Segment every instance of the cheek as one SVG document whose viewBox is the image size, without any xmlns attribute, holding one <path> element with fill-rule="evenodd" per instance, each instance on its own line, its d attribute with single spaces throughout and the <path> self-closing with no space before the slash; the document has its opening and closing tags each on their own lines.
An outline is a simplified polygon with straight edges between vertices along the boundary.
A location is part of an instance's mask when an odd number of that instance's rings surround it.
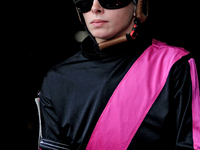
<svg viewBox="0 0 200 150">
<path fill-rule="evenodd" d="M 117 20 L 115 21 L 123 23 L 123 21 L 129 22 L 127 21 L 130 20 L 133 16 L 132 10 L 127 8 L 122 8 L 120 9 L 110 10 L 109 9 L 107 13 L 110 19 Z"/>
<path fill-rule="evenodd" d="M 86 25 L 87 25 L 89 21 L 89 17 L 90 18 L 88 13 L 84 13 L 86 14 L 83 14 L 83 17 L 86 23 Z"/>
<path fill-rule="evenodd" d="M 123 28 L 123 26 L 127 26 L 128 23 L 132 20 L 130 16 L 126 14 L 127 15 L 121 14 L 116 14 L 118 15 L 113 15 L 111 19 L 112 21 L 112 27 L 113 27 L 117 30 L 119 28 Z"/>
<path fill-rule="evenodd" d="M 121 25 L 123 20 L 121 16 L 122 15 L 120 15 L 116 13 L 112 14 L 113 13 L 107 13 L 110 15 L 108 17 L 111 24 L 112 24 L 111 27 L 115 28 Z"/>
</svg>

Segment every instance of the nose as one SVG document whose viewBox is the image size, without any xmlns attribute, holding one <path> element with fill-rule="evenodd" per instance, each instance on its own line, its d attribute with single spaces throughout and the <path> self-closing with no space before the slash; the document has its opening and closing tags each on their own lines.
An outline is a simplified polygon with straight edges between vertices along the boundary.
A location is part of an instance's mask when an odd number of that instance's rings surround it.
<svg viewBox="0 0 200 150">
<path fill-rule="evenodd" d="M 93 13 L 103 13 L 104 11 L 104 9 L 100 4 L 98 0 L 94 0 L 93 3 L 91 10 Z"/>
</svg>

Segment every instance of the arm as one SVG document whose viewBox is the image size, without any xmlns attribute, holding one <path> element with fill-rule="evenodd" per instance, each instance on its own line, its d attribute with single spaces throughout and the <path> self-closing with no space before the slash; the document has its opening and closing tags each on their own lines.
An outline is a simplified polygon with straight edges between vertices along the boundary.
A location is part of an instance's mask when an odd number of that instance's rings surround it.
<svg viewBox="0 0 200 150">
<path fill-rule="evenodd" d="M 49 93 L 48 87 L 45 80 L 44 81 L 42 89 L 42 90 L 39 96 L 40 102 L 40 108 L 37 109 L 40 109 L 41 119 L 41 134 L 39 138 L 39 149 L 46 150 L 52 150 L 56 149 L 61 150 L 69 150 L 70 148 L 71 147 L 67 145 L 62 142 L 62 139 L 60 139 L 60 128 L 58 123 L 58 119 L 55 112 L 54 108 L 51 102 L 51 97 Z"/>
<path fill-rule="evenodd" d="M 198 137 L 194 136 L 194 133 L 199 136 L 200 135 L 200 131 L 195 129 L 197 127 L 198 129 L 200 126 L 200 124 L 196 124 L 195 128 L 194 125 L 195 118 L 198 117 L 200 121 L 200 119 L 198 114 L 200 114 L 199 110 L 193 107 L 194 105 L 194 94 L 199 95 L 198 90 L 194 91 L 194 86 L 192 85 L 198 83 L 198 79 L 192 80 L 194 70 L 191 68 L 195 66 L 193 66 L 185 60 L 188 57 L 182 59 L 184 60 L 177 63 L 179 63 L 175 69 L 173 76 L 174 77 L 173 90 L 173 98 L 175 102 L 175 109 L 177 130 L 176 148 L 177 150 L 194 149 L 198 149 L 197 142 L 197 138 Z M 200 102 L 199 101 L 199 97 L 200 96 L 196 97 L 196 101 Z M 200 105 L 196 102 L 195 102 L 197 106 Z M 197 112 L 194 115 L 194 111 L 199 111 Z"/>
</svg>

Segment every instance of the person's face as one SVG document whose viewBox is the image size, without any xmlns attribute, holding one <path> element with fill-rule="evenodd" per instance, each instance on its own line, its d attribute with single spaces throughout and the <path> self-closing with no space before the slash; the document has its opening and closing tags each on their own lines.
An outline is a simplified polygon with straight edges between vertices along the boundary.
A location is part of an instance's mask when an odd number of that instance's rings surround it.
<svg viewBox="0 0 200 150">
<path fill-rule="evenodd" d="M 102 41 L 106 40 L 123 35 L 123 34 L 130 33 L 132 29 L 134 24 L 133 21 L 135 17 L 135 6 L 132 2 L 128 5 L 125 7 L 118 9 L 105 9 L 99 4 L 98 0 L 94 0 L 93 3 L 93 5 L 90 11 L 83 14 L 87 27 L 91 33 L 96 39 L 98 43 Z"/>
</svg>

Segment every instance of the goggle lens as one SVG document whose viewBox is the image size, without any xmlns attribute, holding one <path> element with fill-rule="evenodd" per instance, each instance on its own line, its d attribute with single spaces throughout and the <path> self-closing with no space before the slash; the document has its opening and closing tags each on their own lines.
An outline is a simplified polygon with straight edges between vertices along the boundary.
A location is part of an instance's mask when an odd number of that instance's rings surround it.
<svg viewBox="0 0 200 150">
<path fill-rule="evenodd" d="M 132 2 L 132 0 L 98 0 L 101 6 L 106 9 L 117 9 L 122 8 L 126 6 Z M 75 3 L 75 4 L 77 8 L 80 13 L 84 13 L 90 11 L 92 7 L 93 3 L 93 0 L 76 0 Z"/>
</svg>

